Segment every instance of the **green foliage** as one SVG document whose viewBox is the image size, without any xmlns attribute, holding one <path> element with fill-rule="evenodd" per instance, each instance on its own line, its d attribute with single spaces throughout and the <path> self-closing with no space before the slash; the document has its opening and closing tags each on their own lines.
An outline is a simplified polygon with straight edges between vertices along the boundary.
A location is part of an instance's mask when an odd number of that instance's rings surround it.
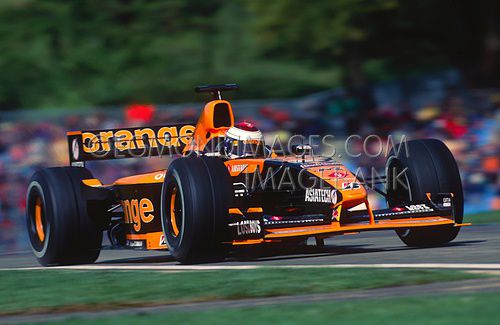
<svg viewBox="0 0 500 325">
<path fill-rule="evenodd" d="M 499 22 L 500 2 L 473 2 L 465 0 L 446 0 L 442 1 L 426 0 L 413 1 L 391 0 L 320 0 L 309 3 L 297 0 L 276 0 L 271 2 L 264 0 L 254 0 L 250 7 L 259 19 L 255 21 L 254 27 L 260 35 L 259 44 L 264 54 L 276 57 L 302 59 L 308 58 L 319 66 L 341 65 L 343 69 L 346 83 L 356 86 L 364 84 L 368 80 L 379 80 L 398 76 L 406 73 L 423 72 L 452 66 L 461 69 L 474 83 L 485 83 L 497 86 L 500 81 L 500 57 L 497 45 L 500 38 L 500 26 Z"/>
<path fill-rule="evenodd" d="M 500 64 L 491 53 L 485 52 L 484 34 L 495 35 L 494 22 L 499 3 L 491 2 L 472 5 L 469 1 L 327 0 L 320 0 L 309 3 L 297 0 L 237 0 L 233 1 L 211 0 L 94 0 L 78 1 L 56 0 L 2 0 L 0 6 L 0 108 L 72 106 L 122 104 L 133 101 L 152 102 L 193 101 L 192 87 L 199 84 L 219 82 L 239 82 L 243 89 L 237 94 L 242 98 L 296 96 L 317 90 L 338 86 L 342 83 L 361 85 L 370 80 L 388 79 L 403 73 L 453 66 L 467 68 L 467 64 L 484 59 L 489 66 L 481 70 L 495 77 Z"/>
<path fill-rule="evenodd" d="M 270 2 L 265 0 L 257 0 L 252 2 L 251 6 L 260 18 L 256 26 L 262 34 L 261 41 L 270 52 L 281 52 L 296 57 L 307 58 L 313 56 L 318 57 L 320 62 L 326 62 L 331 61 L 332 57 L 339 57 L 347 54 L 349 50 L 348 46 L 352 43 L 368 42 L 370 35 L 370 31 L 362 22 L 371 15 L 392 10 L 398 5 L 396 0 L 339 0 L 335 1 L 325 0 L 317 1 L 307 5 L 301 1 L 279 0 Z"/>
<path fill-rule="evenodd" d="M 41 1 L 11 0 L 0 5 L 0 106 L 5 108 L 49 106 L 75 106 L 120 104 L 132 101 L 154 102 L 193 101 L 192 87 L 197 84 L 236 81 L 242 85 L 241 97 L 289 96 L 314 90 L 327 88 L 338 83 L 337 74 L 333 73 L 326 79 L 324 71 L 311 69 L 305 64 L 257 58 L 254 37 L 246 26 L 250 18 L 247 9 L 238 2 L 179 0 L 122 1 L 118 0 L 100 1 L 95 0 L 81 1 L 45 0 Z"/>
</svg>

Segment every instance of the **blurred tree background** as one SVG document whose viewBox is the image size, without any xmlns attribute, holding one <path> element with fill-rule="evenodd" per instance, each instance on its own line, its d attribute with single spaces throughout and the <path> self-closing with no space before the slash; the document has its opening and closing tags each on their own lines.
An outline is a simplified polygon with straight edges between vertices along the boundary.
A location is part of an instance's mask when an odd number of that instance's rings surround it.
<svg viewBox="0 0 500 325">
<path fill-rule="evenodd" d="M 0 0 L 0 109 L 11 109 L 26 107 L 76 107 L 90 105 L 112 105 L 135 101 L 161 103 L 195 100 L 192 89 L 197 84 L 238 81 L 242 88 L 237 95 L 241 98 L 254 98 L 295 96 L 339 86 L 356 87 L 405 75 L 424 73 L 452 67 L 460 70 L 471 87 L 499 86 L 500 79 L 500 1 L 436 0 L 407 1 L 387 0 L 319 0 L 308 2 L 296 0 L 235 0 L 229 1 L 213 0 Z"/>
</svg>

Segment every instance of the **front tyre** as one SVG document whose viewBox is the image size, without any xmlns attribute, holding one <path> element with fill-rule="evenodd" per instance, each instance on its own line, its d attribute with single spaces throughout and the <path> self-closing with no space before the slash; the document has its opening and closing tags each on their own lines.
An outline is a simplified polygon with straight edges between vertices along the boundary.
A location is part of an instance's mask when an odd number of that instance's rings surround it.
<svg viewBox="0 0 500 325">
<path fill-rule="evenodd" d="M 93 263 L 99 256 L 102 240 L 102 228 L 88 215 L 86 202 L 82 192 L 81 180 L 93 178 L 92 174 L 85 168 L 73 167 L 58 167 L 40 170 L 33 175 L 28 186 L 27 197 L 26 220 L 29 239 L 34 253 L 40 264 L 46 266 Z"/>
<path fill-rule="evenodd" d="M 223 259 L 228 247 L 228 230 L 227 221 L 229 205 L 231 197 L 231 182 L 229 174 L 221 159 L 206 157 L 185 157 L 174 160 L 168 169 L 162 189 L 161 202 L 161 212 L 163 229 L 170 253 L 178 261 L 182 263 L 191 263 L 208 262 Z"/>
<path fill-rule="evenodd" d="M 397 153 L 394 148 L 390 151 L 386 165 L 387 185 L 386 190 L 388 207 L 399 206 L 416 202 L 423 202 L 427 200 L 426 193 L 454 193 L 454 214 L 456 223 L 461 223 L 463 219 L 463 194 L 459 171 L 455 160 L 452 154 L 443 142 L 435 139 L 411 140 L 400 144 Z M 459 232 L 460 228 L 451 226 L 442 226 L 438 227 L 426 227 L 396 230 L 397 234 L 406 245 L 414 247 L 426 247 L 443 245 L 455 239 Z M 395 175 L 402 175 L 399 180 L 395 180 Z"/>
</svg>

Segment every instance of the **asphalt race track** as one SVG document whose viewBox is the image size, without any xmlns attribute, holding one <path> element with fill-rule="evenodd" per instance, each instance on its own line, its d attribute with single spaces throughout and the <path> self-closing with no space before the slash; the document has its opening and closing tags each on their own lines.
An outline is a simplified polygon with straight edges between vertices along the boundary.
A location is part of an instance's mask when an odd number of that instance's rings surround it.
<svg viewBox="0 0 500 325">
<path fill-rule="evenodd" d="M 268 266 L 275 265 L 286 266 L 301 265 L 376 264 L 423 264 L 448 265 L 457 264 L 484 265 L 500 263 L 500 224 L 489 225 L 476 225 L 462 228 L 458 237 L 447 246 L 434 248 L 409 248 L 404 245 L 393 231 L 370 232 L 351 235 L 338 236 L 326 240 L 324 248 L 316 247 L 312 238 L 308 242 L 308 246 L 285 250 L 281 249 L 265 248 L 247 251 L 240 251 L 233 254 L 224 262 L 209 264 L 205 267 L 241 268 L 248 266 Z M 140 251 L 109 249 L 104 249 L 95 267 L 123 269 L 130 268 L 173 268 L 181 266 L 172 259 L 166 251 Z M 11 268 L 21 268 L 40 267 L 30 251 L 25 251 L 0 255 L 0 269 Z M 478 266 L 469 268 L 482 268 Z M 498 269 L 496 266 L 491 268 Z"/>
</svg>

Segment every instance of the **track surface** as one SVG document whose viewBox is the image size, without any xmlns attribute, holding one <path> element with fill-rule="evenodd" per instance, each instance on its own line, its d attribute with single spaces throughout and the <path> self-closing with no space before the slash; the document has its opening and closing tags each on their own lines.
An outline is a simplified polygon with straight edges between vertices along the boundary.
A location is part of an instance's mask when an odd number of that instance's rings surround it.
<svg viewBox="0 0 500 325">
<path fill-rule="evenodd" d="M 390 264 L 396 267 L 420 264 L 438 264 L 442 267 L 459 267 L 465 263 L 476 266 L 471 268 L 490 268 L 494 270 L 479 271 L 498 275 L 500 271 L 500 224 L 495 225 L 480 225 L 463 228 L 455 241 L 444 247 L 421 249 L 415 249 L 404 246 L 393 231 L 376 232 L 336 237 L 326 240 L 326 246 L 322 248 L 314 247 L 314 241 L 310 240 L 307 247 L 303 247 L 293 250 L 273 252 L 265 248 L 260 255 L 255 252 L 249 256 L 240 252 L 231 256 L 225 262 L 203 265 L 208 267 L 240 268 L 258 266 L 298 267 L 307 266 L 363 265 L 374 264 L 384 267 Z M 466 292 L 500 292 L 500 282 L 497 277 L 457 282 L 450 286 L 450 283 L 440 283 L 418 286 L 387 288 L 316 295 L 247 299 L 239 301 L 222 301 L 165 306 L 148 306 L 136 308 L 101 311 L 89 311 L 0 317 L 0 323 L 20 323 L 55 320 L 63 320 L 69 317 L 91 318 L 116 315 L 122 313 L 148 313 L 178 311 L 178 310 L 191 312 L 214 308 L 232 308 L 244 306 L 256 306 L 294 302 L 334 301 L 369 298 L 381 298 Z M 117 269 L 135 267 L 156 269 L 162 267 L 181 270 L 182 266 L 173 260 L 166 251 L 155 252 L 105 249 L 96 264 L 89 266 Z M 24 268 L 39 267 L 31 252 L 27 251 L 18 253 L 0 255 L 0 269 L 11 268 Z"/>
<path fill-rule="evenodd" d="M 214 266 L 277 265 L 323 265 L 346 264 L 404 264 L 427 263 L 469 263 L 473 264 L 500 263 L 500 224 L 464 227 L 455 241 L 444 247 L 419 249 L 409 248 L 404 245 L 393 231 L 372 232 L 334 237 L 326 240 L 324 248 L 314 247 L 314 241 L 310 240 L 307 247 L 286 251 L 282 250 L 274 251 L 265 248 L 261 252 L 239 253 L 229 257 L 225 262 L 210 264 Z M 115 266 L 173 266 L 178 265 L 165 250 L 157 252 L 104 249 L 96 265 Z M 0 268 L 14 268 L 35 267 L 39 266 L 29 250 L 21 253 L 0 255 Z"/>
</svg>

